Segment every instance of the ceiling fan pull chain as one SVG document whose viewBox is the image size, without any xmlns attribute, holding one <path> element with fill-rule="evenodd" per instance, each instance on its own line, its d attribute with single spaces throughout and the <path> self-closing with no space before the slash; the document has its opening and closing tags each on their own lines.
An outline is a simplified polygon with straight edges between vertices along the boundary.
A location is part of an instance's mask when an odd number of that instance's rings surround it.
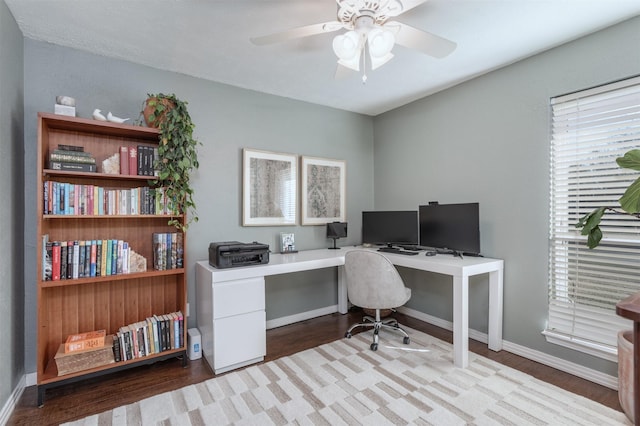
<svg viewBox="0 0 640 426">
<path fill-rule="evenodd" d="M 367 79 L 366 70 L 366 55 L 363 48 L 362 52 L 363 68 L 363 72 L 362 81 L 363 85 L 366 84 Z"/>
</svg>

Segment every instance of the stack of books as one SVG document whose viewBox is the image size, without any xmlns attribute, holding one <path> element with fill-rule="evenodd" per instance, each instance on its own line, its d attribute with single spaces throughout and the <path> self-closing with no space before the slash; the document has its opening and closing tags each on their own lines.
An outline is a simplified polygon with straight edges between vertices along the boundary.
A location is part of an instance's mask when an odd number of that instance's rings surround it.
<svg viewBox="0 0 640 426">
<path fill-rule="evenodd" d="M 96 172 L 97 170 L 96 159 L 89 152 L 85 152 L 83 146 L 67 145 L 59 144 L 57 149 L 50 152 L 49 157 L 49 168 L 53 170 L 75 171 L 82 172 Z"/>
<path fill-rule="evenodd" d="M 113 350 L 114 344 L 114 336 L 106 334 L 105 330 L 98 330 L 89 332 L 70 335 L 64 343 L 60 344 L 57 352 L 54 357 L 59 376 L 77 372 L 109 364 L 115 362 L 115 355 Z"/>
</svg>

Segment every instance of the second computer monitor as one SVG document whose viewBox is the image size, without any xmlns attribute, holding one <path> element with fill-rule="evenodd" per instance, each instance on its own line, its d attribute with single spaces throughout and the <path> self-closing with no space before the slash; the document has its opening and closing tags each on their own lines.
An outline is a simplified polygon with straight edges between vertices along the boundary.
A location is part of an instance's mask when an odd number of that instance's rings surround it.
<svg viewBox="0 0 640 426">
<path fill-rule="evenodd" d="M 364 211 L 362 214 L 362 242 L 366 244 L 391 245 L 398 244 L 417 245 L 419 240 L 418 215 L 418 211 Z"/>
<path fill-rule="evenodd" d="M 480 254 L 479 203 L 446 204 L 431 203 L 419 206 L 420 238 L 420 245 L 423 246 L 470 254 Z"/>
</svg>

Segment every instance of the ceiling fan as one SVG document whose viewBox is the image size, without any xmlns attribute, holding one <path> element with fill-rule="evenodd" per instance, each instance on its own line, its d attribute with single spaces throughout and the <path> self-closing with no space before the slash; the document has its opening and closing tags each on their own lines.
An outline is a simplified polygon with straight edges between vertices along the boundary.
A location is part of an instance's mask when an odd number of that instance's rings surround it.
<svg viewBox="0 0 640 426">
<path fill-rule="evenodd" d="M 391 50 L 397 44 L 416 50 L 436 58 L 444 58 L 456 49 L 456 43 L 436 35 L 390 19 L 426 2 L 428 0 L 336 0 L 338 7 L 337 20 L 300 27 L 268 35 L 250 38 L 251 42 L 257 45 L 263 45 L 345 29 L 348 32 L 336 36 L 333 41 L 333 49 L 338 58 L 338 64 L 356 71 L 360 71 L 360 63 L 366 61 L 366 55 L 362 55 L 366 45 L 369 54 L 372 71 L 387 62 L 393 57 Z M 364 75 L 362 81 L 367 81 Z"/>
</svg>

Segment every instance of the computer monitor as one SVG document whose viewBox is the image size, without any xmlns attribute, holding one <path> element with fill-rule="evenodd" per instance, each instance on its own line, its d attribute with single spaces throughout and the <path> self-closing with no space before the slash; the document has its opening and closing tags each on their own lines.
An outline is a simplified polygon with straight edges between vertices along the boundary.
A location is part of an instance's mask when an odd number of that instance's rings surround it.
<svg viewBox="0 0 640 426">
<path fill-rule="evenodd" d="M 339 238 L 343 238 L 347 237 L 347 222 L 332 222 L 326 224 L 326 234 L 327 238 L 333 238 L 333 247 L 330 247 L 330 249 L 340 249 L 336 245 L 336 240 Z"/>
<path fill-rule="evenodd" d="M 420 246 L 446 250 L 454 253 L 471 255 L 480 253 L 479 208 L 479 203 L 444 204 L 434 203 L 419 206 L 420 240 Z"/>
<path fill-rule="evenodd" d="M 367 244 L 387 245 L 390 246 L 396 244 L 417 245 L 419 240 L 418 223 L 418 212 L 414 210 L 412 211 L 362 211 L 362 243 Z"/>
</svg>

